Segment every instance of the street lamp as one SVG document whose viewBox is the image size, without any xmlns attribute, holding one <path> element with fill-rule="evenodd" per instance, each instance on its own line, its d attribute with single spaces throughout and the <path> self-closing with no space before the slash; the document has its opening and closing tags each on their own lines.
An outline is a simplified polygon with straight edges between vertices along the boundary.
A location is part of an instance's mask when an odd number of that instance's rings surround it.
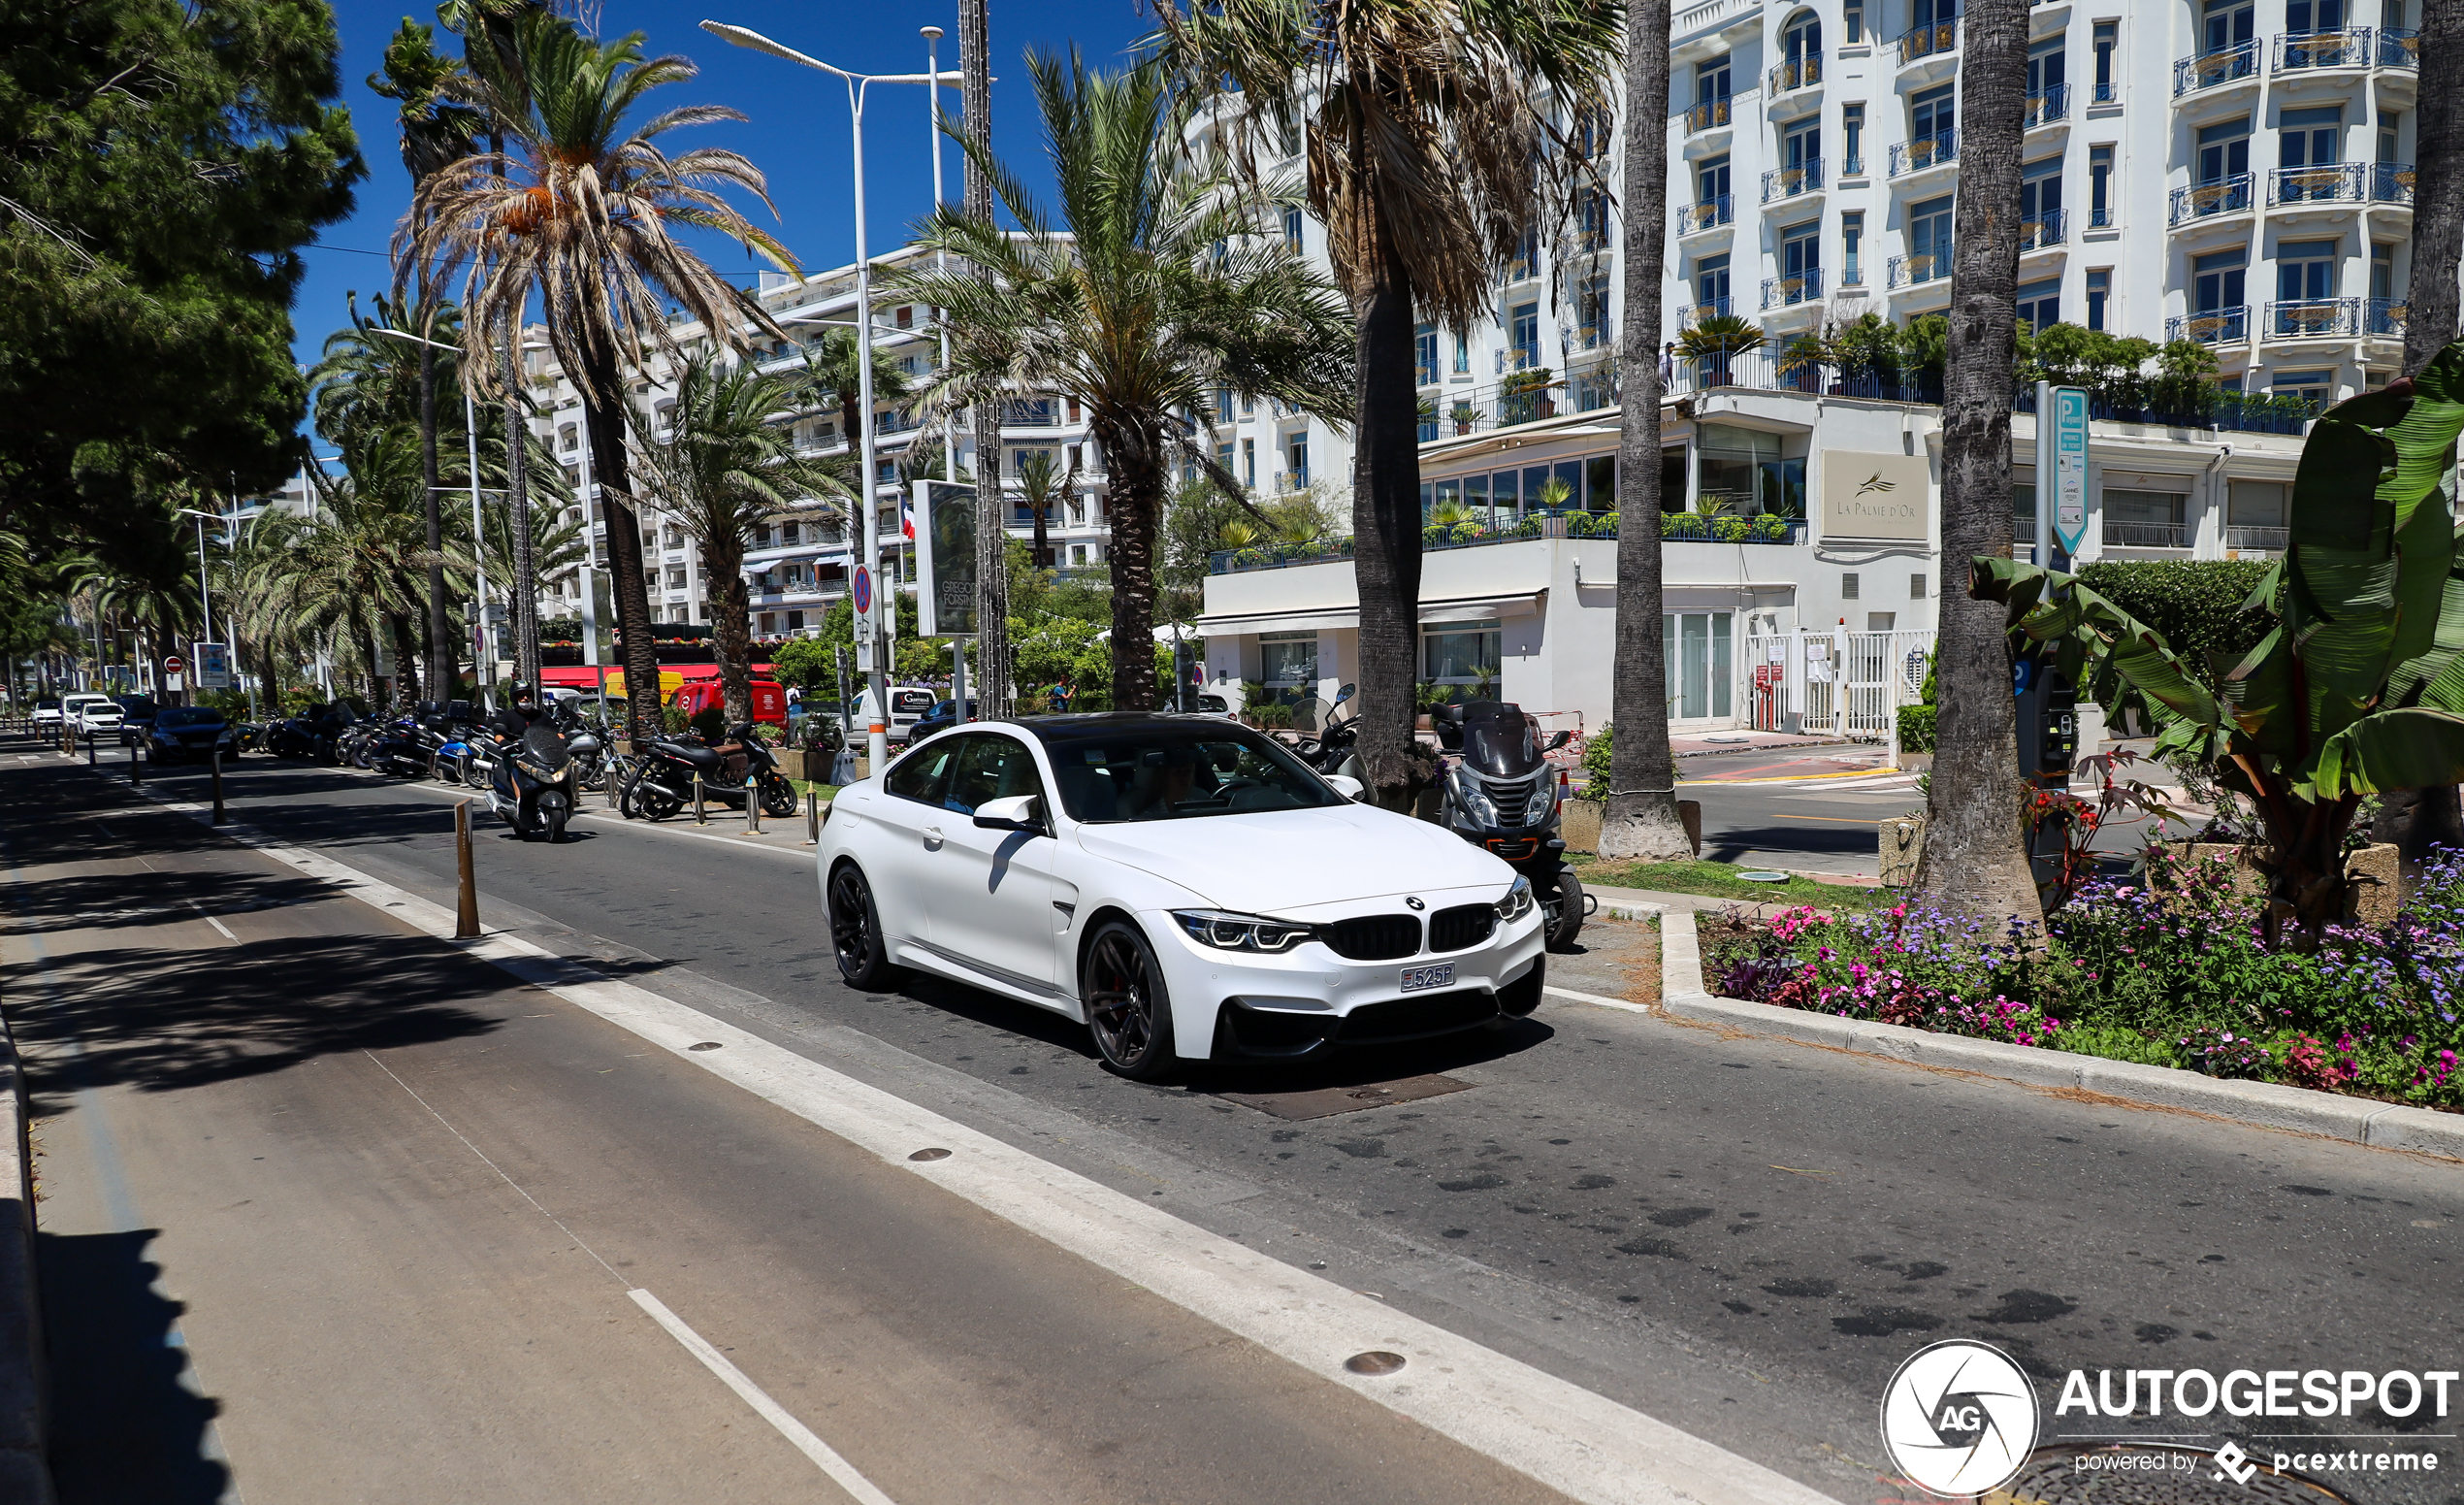
<svg viewBox="0 0 2464 1505">
<path fill-rule="evenodd" d="M 879 770 L 888 759 L 888 690 L 881 620 L 887 604 L 879 588 L 880 542 L 876 485 L 872 370 L 872 334 L 863 147 L 863 113 L 866 92 L 871 82 L 932 84 L 960 77 L 936 71 L 926 74 L 864 75 L 837 68 L 744 27 L 703 19 L 700 27 L 729 44 L 760 51 L 834 76 L 844 81 L 851 112 L 854 176 L 854 223 L 856 246 L 859 447 L 861 474 L 863 570 L 873 580 L 868 641 L 873 646 L 867 749 L 870 768 Z"/>
<path fill-rule="evenodd" d="M 472 525 L 475 599 L 480 603 L 481 630 L 485 632 L 485 605 L 487 598 L 484 564 L 484 539 L 476 435 L 475 407 L 468 382 L 460 382 L 465 400 L 469 479 Z M 374 333 L 438 349 L 457 350 L 461 347 L 385 326 L 372 326 Z M 474 645 L 474 676 L 485 682 L 488 655 L 480 645 Z M 519 442 L 508 436 L 508 443 Z"/>
<path fill-rule="evenodd" d="M 181 507 L 177 509 L 176 515 L 189 515 L 198 518 L 198 551 L 199 555 L 201 606 L 204 620 L 203 641 L 214 641 L 211 626 L 210 595 L 208 584 L 205 523 L 210 520 L 224 524 L 227 532 L 228 528 L 227 520 L 219 514 L 206 512 L 195 508 Z"/>
</svg>

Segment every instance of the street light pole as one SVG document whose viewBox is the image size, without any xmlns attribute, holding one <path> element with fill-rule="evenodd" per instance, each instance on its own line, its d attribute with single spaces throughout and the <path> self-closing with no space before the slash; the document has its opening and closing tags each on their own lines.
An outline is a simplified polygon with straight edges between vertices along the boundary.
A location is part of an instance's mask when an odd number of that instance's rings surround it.
<svg viewBox="0 0 2464 1505">
<path fill-rule="evenodd" d="M 888 602 L 880 586 L 880 541 L 877 499 L 871 313 L 862 122 L 866 91 L 872 82 L 937 84 L 942 74 L 863 75 L 837 68 L 743 27 L 703 19 L 701 28 L 733 45 L 763 52 L 838 77 L 845 82 L 851 113 L 854 180 L 854 224 L 856 245 L 859 445 L 861 471 L 859 496 L 862 508 L 862 568 L 873 580 L 869 612 L 873 666 L 869 678 L 868 767 L 877 771 L 888 762 L 888 679 L 885 663 L 888 636 L 882 625 Z"/>
</svg>

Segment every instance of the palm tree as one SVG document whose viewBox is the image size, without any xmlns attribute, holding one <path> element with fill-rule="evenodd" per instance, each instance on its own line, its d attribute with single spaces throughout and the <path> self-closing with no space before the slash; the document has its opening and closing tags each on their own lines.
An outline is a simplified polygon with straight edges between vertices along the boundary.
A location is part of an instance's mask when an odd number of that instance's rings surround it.
<svg viewBox="0 0 2464 1505">
<path fill-rule="evenodd" d="M 1462 332 L 1493 313 L 1494 272 L 1523 254 L 1527 236 L 1545 226 L 1565 229 L 1579 196 L 1598 187 L 1594 157 L 1574 147 L 1558 122 L 1592 124 L 1604 115 L 1623 21 L 1622 0 L 1157 0 L 1162 49 L 1197 104 L 1228 93 L 1238 105 L 1227 123 L 1245 156 L 1283 156 L 1305 121 L 1310 206 L 1326 226 L 1329 256 L 1355 312 L 1358 381 L 1353 500 L 1360 623 L 1360 754 L 1380 802 L 1404 807 L 1431 774 L 1412 744 L 1420 572 L 1414 327 L 1424 318 Z"/>
<path fill-rule="evenodd" d="M 342 446 L 343 475 L 335 478 L 313 470 L 318 507 L 291 548 L 286 583 L 299 627 L 312 638 L 334 638 L 352 645 L 373 673 L 380 640 L 395 658 L 397 702 L 416 699 L 418 688 L 410 622 L 418 607 L 417 579 L 426 555 L 415 492 L 422 483 L 417 433 L 406 426 L 356 432 Z"/>
<path fill-rule="evenodd" d="M 1048 521 L 1053 508 L 1064 501 L 1076 484 L 1078 470 L 1075 465 L 1064 471 L 1049 449 L 1026 450 L 1018 468 L 1021 500 L 1032 514 L 1031 563 L 1038 569 L 1054 568 L 1054 560 L 1048 533 Z"/>
<path fill-rule="evenodd" d="M 2027 0 L 1974 0 L 1961 21 L 1961 166 L 1955 208 L 1953 271 L 1942 416 L 1942 573 L 1938 587 L 1939 633 L 1937 750 L 1928 791 L 1928 828 L 1914 886 L 1940 907 L 1994 925 L 2041 915 L 2041 904 L 2012 809 L 2021 781 L 2004 609 L 1969 596 L 1970 561 L 1983 555 L 2010 556 L 2008 464 L 2017 337 L 2020 176 L 2028 34 Z"/>
<path fill-rule="evenodd" d="M 423 182 L 395 237 L 399 264 L 466 268 L 464 373 L 493 392 L 503 385 L 489 353 L 517 341 L 525 310 L 535 292 L 543 304 L 550 346 L 582 399 L 595 479 L 607 489 L 607 536 L 629 684 L 658 682 L 637 517 L 630 498 L 623 375 L 645 365 L 647 343 L 679 364 L 684 358 L 666 313 L 671 305 L 701 324 L 713 343 L 749 350 L 748 322 L 775 339 L 787 337 L 769 313 L 671 235 L 673 225 L 726 234 L 790 273 L 796 267 L 783 245 L 737 212 L 719 190 L 739 187 L 770 208 L 762 173 L 736 151 L 702 147 L 669 157 L 656 139 L 679 127 L 746 118 L 727 107 L 685 107 L 638 118 L 652 90 L 696 76 L 682 56 L 644 58 L 639 32 L 602 45 L 555 16 L 535 10 L 510 23 L 502 46 L 471 52 L 473 92 L 508 148 L 465 157 Z M 636 740 L 651 735 L 652 697 L 629 700 L 629 729 Z"/>
<path fill-rule="evenodd" d="M 828 329 L 806 345 L 804 384 L 816 399 L 837 405 L 840 434 L 850 458 L 858 454 L 861 395 L 858 335 L 851 329 Z M 876 404 L 897 405 L 908 400 L 915 391 L 905 372 L 878 347 L 872 355 L 873 393 Z"/>
<path fill-rule="evenodd" d="M 1032 53 L 1026 61 L 1044 119 L 1066 234 L 1056 231 L 1021 184 L 972 140 L 965 145 L 1021 232 L 1009 234 L 950 210 L 929 220 L 920 244 L 972 264 L 974 272 L 938 274 L 916 267 L 888 276 L 884 282 L 941 310 L 951 340 L 950 363 L 925 395 L 940 409 L 995 402 L 1018 390 L 1055 391 L 1081 402 L 1103 458 L 1112 529 L 1113 643 L 1142 645 L 1152 642 L 1156 535 L 1175 460 L 1202 467 L 1230 495 L 1240 494 L 1185 415 L 1209 409 L 1215 388 L 1272 398 L 1336 423 L 1350 396 L 1345 315 L 1331 286 L 1278 238 L 1258 236 L 1249 213 L 1227 196 L 1222 175 L 1199 169 L 1181 153 L 1163 72 L 1151 63 L 1114 73 L 1090 71 L 1074 51 L 1067 58 Z M 1151 709 L 1157 696 L 1151 652 L 1116 652 L 1112 701 L 1120 709 Z"/>
<path fill-rule="evenodd" d="M 1628 12 L 1626 119 L 1631 123 L 1624 151 L 1623 323 L 1620 339 L 1622 427 L 1618 480 L 1618 571 L 1614 663 L 1610 790 L 1598 840 L 1601 857 L 1659 862 L 1687 860 L 1693 854 L 1676 806 L 1674 763 L 1668 736 L 1669 688 L 1663 627 L 1663 562 L 1660 521 L 1665 504 L 1660 430 L 1661 376 L 1658 351 L 1665 258 L 1667 166 L 1662 150 L 1670 98 L 1670 0 L 1637 0 Z"/>
<path fill-rule="evenodd" d="M 674 405 L 658 421 L 631 411 L 642 497 L 677 519 L 697 540 L 711 588 L 717 657 L 728 721 L 751 720 L 749 602 L 742 563 L 752 536 L 769 517 L 838 511 L 814 500 L 819 495 L 853 497 L 828 465 L 797 455 L 791 430 L 775 420 L 794 406 L 796 383 L 739 363 L 723 368 L 697 358 L 678 368 Z"/>
</svg>

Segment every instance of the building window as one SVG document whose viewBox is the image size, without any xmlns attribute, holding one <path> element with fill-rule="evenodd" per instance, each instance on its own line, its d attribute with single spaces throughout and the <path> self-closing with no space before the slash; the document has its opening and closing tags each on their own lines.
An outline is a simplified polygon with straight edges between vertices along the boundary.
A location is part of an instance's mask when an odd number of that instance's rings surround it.
<svg viewBox="0 0 2464 1505">
<path fill-rule="evenodd" d="M 1854 177 L 1864 174 L 1863 153 L 1863 137 L 1864 126 L 1864 106 L 1860 103 L 1845 105 L 1842 110 L 1842 158 L 1839 169 L 1841 177 Z"/>
<path fill-rule="evenodd" d="M 2112 178 L 2115 148 L 2111 144 L 2091 146 L 2089 156 L 2089 171 L 2091 194 L 2090 213 L 2090 228 L 2108 227 L 2115 223 L 2112 202 Z"/>
<path fill-rule="evenodd" d="M 2025 117 L 2028 124 L 2046 123 L 2062 117 L 2066 113 L 2066 33 L 2058 32 L 2030 43 L 2026 73 L 2026 94 L 2031 105 Z"/>
<path fill-rule="evenodd" d="M 1534 369 L 1540 365 L 1540 353 L 1537 301 L 1514 305 L 1510 312 L 1509 321 L 1514 367 L 1517 371 Z"/>
<path fill-rule="evenodd" d="M 1842 599 L 1851 601 L 1860 599 L 1860 579 L 1857 573 L 1849 573 L 1842 575 L 1841 593 Z"/>
<path fill-rule="evenodd" d="M 1309 446 L 1306 432 L 1289 437 L 1287 448 L 1288 472 L 1294 488 L 1305 488 L 1309 483 Z"/>
<path fill-rule="evenodd" d="M 1283 212 L 1282 220 L 1283 238 L 1288 247 L 1296 252 L 1303 250 L 1303 212 L 1298 209 L 1287 209 Z"/>
<path fill-rule="evenodd" d="M 2092 269 L 2086 274 L 2087 326 L 2090 330 L 2101 332 L 2107 329 L 2112 273 L 2110 269 Z"/>
<path fill-rule="evenodd" d="M 1843 44 L 1853 45 L 1862 43 L 1865 39 L 1864 0 L 1844 0 L 1842 11 Z"/>
<path fill-rule="evenodd" d="M 2377 157 L 2378 162 L 2392 164 L 2399 162 L 2399 133 L 2402 116 L 2399 112 L 2383 111 L 2379 116 Z"/>
<path fill-rule="evenodd" d="M 1256 484 L 1256 459 L 1255 441 L 1251 438 L 1243 438 L 1242 442 L 1242 481 L 1245 486 L 1254 490 Z"/>
<path fill-rule="evenodd" d="M 1585 276 L 1577 284 L 1575 302 L 1579 347 L 1586 349 L 1597 348 L 1608 343 L 1610 335 L 1609 280 L 1606 273 L 1596 273 Z"/>
<path fill-rule="evenodd" d="M 1915 600 L 1927 599 L 1929 578 L 1925 573 L 1911 573 L 1910 580 L 1910 599 Z"/>
<path fill-rule="evenodd" d="M 2204 314 L 2237 311 L 2245 305 L 2247 253 L 2242 247 L 2197 257 L 2192 261 L 2194 311 Z"/>
<path fill-rule="evenodd" d="M 1318 638 L 1314 631 L 1260 634 L 1259 639 L 1261 666 L 1260 678 L 1273 700 L 1280 703 L 1289 703 L 1317 680 Z"/>
<path fill-rule="evenodd" d="M 1912 96 L 1909 140 L 1912 149 L 1923 143 L 1929 152 L 1938 151 L 1953 140 L 1957 122 L 1955 85 L 1947 83 Z"/>
<path fill-rule="evenodd" d="M 2331 369 L 2294 372 L 2275 372 L 2271 377 L 2270 388 L 2274 394 L 2297 396 L 2306 401 L 2310 412 L 2314 415 L 2323 410 L 2332 400 L 2334 388 L 2334 373 Z"/>
<path fill-rule="evenodd" d="M 1417 325 L 1415 332 L 1415 377 L 1417 385 L 1428 386 L 1438 383 L 1438 333 L 1433 323 L 1424 322 Z"/>
<path fill-rule="evenodd" d="M 1909 211 L 1910 282 L 1914 283 L 1948 278 L 1951 270 L 1953 248 L 1954 202 L 1950 195 L 1914 205 Z"/>
<path fill-rule="evenodd" d="M 1432 683 L 1467 685 L 1493 683 L 1502 671 L 1502 627 L 1496 619 L 1458 623 L 1433 624 L 1423 629 L 1424 678 Z"/>
<path fill-rule="evenodd" d="M 1864 283 L 1862 246 L 1864 215 L 1863 212 L 1849 212 L 1842 214 L 1842 285 L 1860 285 Z"/>
<path fill-rule="evenodd" d="M 2092 104 L 2113 103 L 2118 97 L 2118 86 L 2114 67 L 2114 58 L 2118 44 L 2118 20 L 2099 20 L 2092 24 L 2091 45 L 2093 63 Z"/>
<path fill-rule="evenodd" d="M 1671 713 L 1681 719 L 1725 718 L 1733 713 L 1733 612 L 1672 612 L 1664 614 L 1664 650 L 1671 694 Z"/>
<path fill-rule="evenodd" d="M 2244 118 L 2199 128 L 2197 138 L 2197 181 L 2202 184 L 2216 184 L 2249 173 L 2250 141 L 2250 119 Z M 2246 201 L 2240 204 L 2220 204 L 2217 209 L 2249 207 Z"/>
<path fill-rule="evenodd" d="M 1717 256 L 1702 258 L 1698 261 L 1695 280 L 1698 294 L 1697 318 L 1715 314 L 1724 315 L 1731 311 L 1731 279 L 1730 257 L 1725 253 Z"/>
<path fill-rule="evenodd" d="M 2277 254 L 2278 276 L 2278 334 L 2333 333 L 2334 300 L 2338 290 L 2338 242 L 2331 240 L 2280 243 Z M 2331 327 L 2320 327 L 2323 319 Z"/>
<path fill-rule="evenodd" d="M 2064 239 L 2061 201 L 2061 157 L 2058 155 L 2023 164 L 2021 225 L 2023 249 L 2037 249 L 2061 244 Z"/>
<path fill-rule="evenodd" d="M 2055 278 L 2023 285 L 2017 290 L 2016 301 L 2017 316 L 2020 324 L 2040 333 L 2049 326 L 2059 321 L 2059 280 Z"/>
<path fill-rule="evenodd" d="M 1452 371 L 1455 376 L 1468 376 L 1470 369 L 1470 359 L 1468 340 L 1465 336 L 1459 334 L 1454 337 Z"/>
</svg>

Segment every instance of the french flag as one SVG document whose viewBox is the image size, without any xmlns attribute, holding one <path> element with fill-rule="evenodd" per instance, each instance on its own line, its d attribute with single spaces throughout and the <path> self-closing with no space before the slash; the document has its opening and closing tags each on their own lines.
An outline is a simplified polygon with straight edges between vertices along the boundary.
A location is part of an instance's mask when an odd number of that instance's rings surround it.
<svg viewBox="0 0 2464 1505">
<path fill-rule="evenodd" d="M 912 499 L 901 499 L 900 509 L 900 522 L 903 539 L 912 543 L 916 538 L 916 528 Z"/>
</svg>

